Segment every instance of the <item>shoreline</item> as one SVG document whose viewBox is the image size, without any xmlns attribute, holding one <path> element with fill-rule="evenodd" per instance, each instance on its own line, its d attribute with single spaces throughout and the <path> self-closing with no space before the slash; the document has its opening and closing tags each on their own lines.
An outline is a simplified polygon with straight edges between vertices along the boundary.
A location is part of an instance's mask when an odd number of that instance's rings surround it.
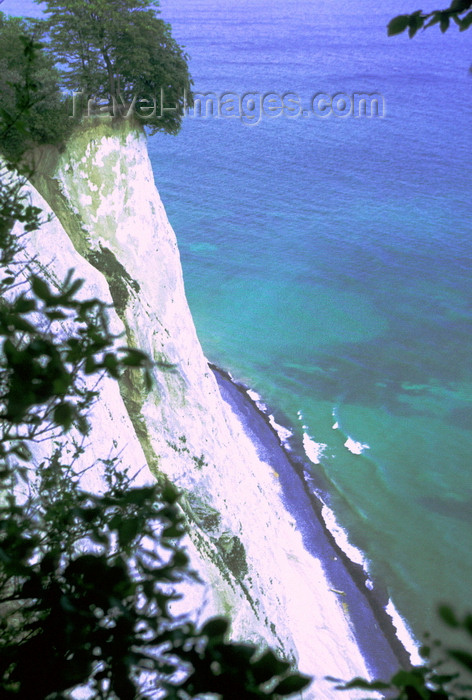
<svg viewBox="0 0 472 700">
<path fill-rule="evenodd" d="M 326 524 L 321 511 L 326 506 L 318 496 L 310 490 L 303 475 L 309 468 L 308 458 L 304 459 L 291 451 L 281 439 L 270 417 L 249 394 L 250 388 L 236 381 L 229 372 L 209 362 L 209 366 L 216 378 L 222 397 L 238 417 L 246 433 L 256 447 L 261 460 L 268 463 L 278 475 L 284 506 L 294 519 L 301 534 L 305 548 L 309 554 L 321 562 L 332 591 L 340 597 L 360 652 L 372 678 L 386 681 L 400 668 L 411 668 L 410 655 L 398 637 L 396 628 L 386 608 L 390 601 L 387 592 L 375 583 L 372 587 L 367 573 L 360 564 L 353 562 L 338 544 Z"/>
</svg>

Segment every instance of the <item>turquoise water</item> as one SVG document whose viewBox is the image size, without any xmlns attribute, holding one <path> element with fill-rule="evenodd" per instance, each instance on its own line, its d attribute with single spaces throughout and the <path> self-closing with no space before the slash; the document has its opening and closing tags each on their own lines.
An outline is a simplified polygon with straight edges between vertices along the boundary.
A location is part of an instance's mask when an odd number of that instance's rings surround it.
<svg viewBox="0 0 472 700">
<path fill-rule="evenodd" d="M 158 135 L 149 144 L 156 180 L 179 241 L 189 302 L 206 355 L 262 394 L 279 422 L 292 427 L 301 442 L 303 431 L 320 446 L 320 464 L 311 468 L 327 478 L 336 519 L 348 531 L 351 542 L 365 552 L 372 575 L 387 586 L 393 602 L 419 637 L 427 628 L 442 634 L 434 610 L 442 599 L 470 608 L 472 499 L 472 370 L 470 360 L 471 300 L 470 175 L 471 37 L 430 31 L 414 40 L 386 38 L 385 25 L 392 15 L 413 8 L 409 3 L 385 2 L 380 10 L 366 2 L 357 11 L 348 2 L 257 2 L 231 3 L 165 3 L 164 8 L 180 40 L 188 47 L 196 89 L 202 92 L 297 92 L 305 103 L 314 93 L 378 92 L 386 99 L 386 118 L 267 118 L 252 126 L 237 119 L 186 119 L 178 139 Z M 344 445 L 349 437 L 367 447 L 355 455 Z"/>
<path fill-rule="evenodd" d="M 471 138 L 470 123 L 472 79 L 469 75 L 471 33 L 429 31 L 410 41 L 405 37 L 387 39 L 384 25 L 394 14 L 417 9 L 410 1 L 363 2 L 359 9 L 345 0 L 178 1 L 163 0 L 163 13 L 190 54 L 195 86 L 199 91 L 297 93 L 305 105 L 315 93 L 379 92 L 385 99 L 386 117 L 268 117 L 251 126 L 236 118 L 186 119 L 178 138 L 159 135 L 150 140 L 149 147 L 157 184 L 179 241 L 189 302 L 206 356 L 261 393 L 279 422 L 292 428 L 300 444 L 304 432 L 318 447 L 321 463 L 311 468 L 326 479 L 337 520 L 367 557 L 372 576 L 387 586 L 392 600 L 418 637 L 427 629 L 443 634 L 434 614 L 437 603 L 445 599 L 470 610 L 472 508 L 472 366 L 470 360 L 472 246 L 470 232 Z M 31 3 L 5 3 L 1 9 L 25 13 Z"/>
</svg>

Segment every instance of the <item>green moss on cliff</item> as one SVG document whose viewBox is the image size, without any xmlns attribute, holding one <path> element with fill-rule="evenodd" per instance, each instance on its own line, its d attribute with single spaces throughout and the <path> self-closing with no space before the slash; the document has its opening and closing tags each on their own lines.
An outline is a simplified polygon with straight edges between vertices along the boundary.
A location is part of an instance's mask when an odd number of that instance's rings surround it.
<svg viewBox="0 0 472 700">
<path fill-rule="evenodd" d="M 217 544 L 221 553 L 222 558 L 237 580 L 241 581 L 248 574 L 248 568 L 244 546 L 238 536 L 228 533 L 224 533 L 218 540 Z"/>
<path fill-rule="evenodd" d="M 110 249 L 100 246 L 99 250 L 90 250 L 86 256 L 87 260 L 104 275 L 108 283 L 110 291 L 116 311 L 120 318 L 124 319 L 124 314 L 129 301 L 130 288 L 137 294 L 140 292 L 140 286 L 138 282 L 132 278 Z"/>
<path fill-rule="evenodd" d="M 210 534 L 216 534 L 221 522 L 221 516 L 219 512 L 192 492 L 187 492 L 183 504 L 184 509 L 188 517 L 194 521 L 206 532 Z"/>
<path fill-rule="evenodd" d="M 80 215 L 81 210 L 90 206 L 92 212 L 97 211 L 103 194 L 121 186 L 115 178 L 114 171 L 119 169 L 119 177 L 125 181 L 128 168 L 127 161 L 121 162 L 119 152 L 108 152 L 102 157 L 100 149 L 103 137 L 118 135 L 120 143 L 124 146 L 131 129 L 103 121 L 91 132 L 89 128 L 79 128 L 70 141 L 62 168 L 72 176 L 72 185 L 78 181 L 77 196 L 87 199 L 77 206 L 65 197 L 60 180 L 55 175 L 58 171 L 58 154 L 45 150 L 41 155 L 42 166 L 34 183 L 58 217 L 78 253 L 102 273 L 107 280 L 116 311 L 126 328 L 126 343 L 133 348 L 139 346 L 127 321 L 133 296 L 140 294 L 140 287 L 109 248 L 96 242 L 107 238 L 108 227 L 116 227 L 116 222 L 110 217 L 101 220 L 102 231 L 93 227 L 93 215 L 86 226 Z M 182 502 L 189 524 L 190 534 L 202 557 L 217 567 L 222 578 L 235 593 L 244 595 L 259 619 L 258 605 L 251 594 L 251 581 L 247 578 L 248 570 L 245 548 L 239 537 L 229 532 L 222 533 L 221 516 L 219 512 L 192 494 L 186 494 Z M 154 449 L 143 412 L 143 408 L 149 393 L 141 373 L 129 369 L 120 380 L 120 391 L 134 429 L 141 445 L 149 467 L 159 482 L 167 480 L 159 468 L 159 458 Z M 164 371 L 165 390 L 170 401 L 179 406 L 185 406 L 186 385 L 184 377 Z M 194 469 L 201 470 L 207 466 L 204 455 L 192 455 L 185 436 L 180 436 L 175 444 L 167 443 L 176 451 L 186 458 Z M 156 363 L 171 367 L 167 357 L 161 355 L 153 358 Z M 223 603 L 225 613 L 231 614 L 231 607 L 226 597 Z M 161 401 L 159 396 L 153 396 L 154 403 Z M 95 243 L 89 238 L 92 230 Z"/>
</svg>

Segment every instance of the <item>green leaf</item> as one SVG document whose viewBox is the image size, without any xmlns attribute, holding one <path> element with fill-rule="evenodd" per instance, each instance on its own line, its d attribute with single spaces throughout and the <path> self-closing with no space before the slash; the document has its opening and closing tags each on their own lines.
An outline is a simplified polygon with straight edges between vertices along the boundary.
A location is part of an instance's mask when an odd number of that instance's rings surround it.
<svg viewBox="0 0 472 700">
<path fill-rule="evenodd" d="M 66 287 L 66 289 L 63 296 L 69 299 L 82 287 L 84 283 L 84 279 L 77 279 L 72 282 L 73 283 L 68 284 L 67 282 Z M 71 272 L 73 271 L 68 271 Z"/>
<path fill-rule="evenodd" d="M 15 301 L 13 308 L 14 313 L 23 314 L 28 313 L 36 309 L 36 304 L 34 300 L 26 298 L 24 295 L 20 295 Z"/>
<path fill-rule="evenodd" d="M 450 5 L 449 10 L 455 12 L 462 12 L 466 10 L 470 7 L 470 0 L 453 0 Z"/>
<path fill-rule="evenodd" d="M 307 687 L 311 682 L 312 679 L 306 676 L 303 676 L 299 674 L 295 674 L 287 677 L 283 680 L 274 688 L 273 693 L 284 696 L 300 691 Z"/>
<path fill-rule="evenodd" d="M 359 677 L 357 677 L 339 687 L 339 688 L 344 690 L 351 689 L 376 690 L 385 690 L 391 688 L 391 684 L 383 682 L 378 680 L 374 681 L 368 681 Z M 338 679 L 327 678 L 335 682 L 339 682 Z"/>
<path fill-rule="evenodd" d="M 442 33 L 445 33 L 449 27 L 450 23 L 450 16 L 446 12 L 442 12 L 441 14 L 440 12 L 440 29 Z"/>
<path fill-rule="evenodd" d="M 440 675 L 434 674 L 430 679 L 435 685 L 439 685 L 444 686 L 442 685 L 448 684 L 460 677 L 459 672 L 454 674 L 446 674 Z"/>
<path fill-rule="evenodd" d="M 11 318 L 11 325 L 14 326 L 15 330 L 22 332 L 29 333 L 34 333 L 36 330 L 34 326 L 23 318 L 19 317 Z"/>
<path fill-rule="evenodd" d="M 189 559 L 187 554 L 182 550 L 177 550 L 179 551 L 176 551 L 172 559 L 172 563 L 175 568 L 180 568 L 185 567 L 189 563 Z"/>
<path fill-rule="evenodd" d="M 406 30 L 409 25 L 410 15 L 399 15 L 392 19 L 389 23 L 387 27 L 388 36 L 391 36 L 399 34 Z"/>
<path fill-rule="evenodd" d="M 32 289 L 36 296 L 48 304 L 52 300 L 53 296 L 47 283 L 42 279 L 35 275 L 32 275 L 31 280 L 31 285 Z"/>
<path fill-rule="evenodd" d="M 119 378 L 119 368 L 118 370 L 119 363 L 118 359 L 114 353 L 107 353 L 103 360 L 103 365 L 107 370 L 110 375 L 111 376 L 117 379 Z"/>
<path fill-rule="evenodd" d="M 237 643 L 232 643 L 230 646 L 231 651 L 237 661 L 238 664 L 242 664 L 249 663 L 251 659 L 256 654 L 257 647 L 251 644 Z"/>
<path fill-rule="evenodd" d="M 251 664 L 251 669 L 257 683 L 263 683 L 269 680 L 275 676 L 279 676 L 288 671 L 290 667 L 290 663 L 280 660 L 272 650 L 268 649 L 261 657 Z"/>
<path fill-rule="evenodd" d="M 153 486 L 147 486 L 149 487 L 132 488 L 127 492 L 123 494 L 123 503 L 136 505 L 140 506 L 144 506 L 150 502 L 154 502 L 158 498 L 158 494 L 157 487 Z"/>
<path fill-rule="evenodd" d="M 125 351 L 125 355 L 122 360 L 122 364 L 126 366 L 133 367 L 141 367 L 149 362 L 149 358 L 147 354 L 139 350 L 132 348 L 120 348 Z"/>
<path fill-rule="evenodd" d="M 57 425 L 62 426 L 65 430 L 69 430 L 72 424 L 76 411 L 75 407 L 69 403 L 60 403 L 54 410 L 54 420 Z"/>
<path fill-rule="evenodd" d="M 205 624 L 201 630 L 200 634 L 208 637 L 214 640 L 223 638 L 229 630 L 229 623 L 226 619 L 221 617 L 211 619 Z"/>
<path fill-rule="evenodd" d="M 166 527 L 162 532 L 162 537 L 169 539 L 180 539 L 183 535 L 185 531 L 183 526 L 178 523 L 174 523 Z"/>
<path fill-rule="evenodd" d="M 174 485 L 167 480 L 165 484 L 162 488 L 162 492 L 161 493 L 163 501 L 168 504 L 172 505 L 179 499 L 181 495 Z"/>
<path fill-rule="evenodd" d="M 433 12 L 432 15 L 433 15 L 429 22 L 425 25 L 425 29 L 438 23 L 439 23 L 440 19 L 440 13 L 436 12 Z"/>
<path fill-rule="evenodd" d="M 396 687 L 401 689 L 406 688 L 414 688 L 421 698 L 429 698 L 429 692 L 426 688 L 424 675 L 425 669 L 421 667 L 411 671 L 401 670 L 392 677 L 391 682 Z"/>
<path fill-rule="evenodd" d="M 151 373 L 148 368 L 145 368 L 144 373 L 144 377 L 145 387 L 148 392 L 149 392 L 153 389 L 154 381 L 153 377 Z"/>
<path fill-rule="evenodd" d="M 4 343 L 3 348 L 5 355 L 9 365 L 14 366 L 17 362 L 21 356 L 21 352 L 17 349 L 10 339 L 6 339 Z"/>
<path fill-rule="evenodd" d="M 413 38 L 417 31 L 423 26 L 425 19 L 426 18 L 421 15 L 421 11 L 416 11 L 418 12 L 411 14 L 408 25 L 409 29 L 408 31 L 410 39 Z"/>
<path fill-rule="evenodd" d="M 427 645 L 423 645 L 419 648 L 418 652 L 422 657 L 428 659 L 431 653 L 431 647 Z"/>
<path fill-rule="evenodd" d="M 460 27 L 460 31 L 464 31 L 469 28 L 472 24 L 472 12 L 469 12 L 466 16 L 461 19 Z"/>
<path fill-rule="evenodd" d="M 472 614 L 468 613 L 465 617 L 463 624 L 464 629 L 465 629 L 470 636 L 472 636 Z"/>
<path fill-rule="evenodd" d="M 67 315 L 63 312 L 59 310 L 53 310 L 49 311 L 46 311 L 46 316 L 52 321 L 59 320 L 63 320 L 67 318 Z"/>
<path fill-rule="evenodd" d="M 462 650 L 455 649 L 457 650 L 448 650 L 449 656 L 453 658 L 470 671 L 472 671 L 472 654 L 471 654 Z"/>
<path fill-rule="evenodd" d="M 443 604 L 438 607 L 438 613 L 441 619 L 450 627 L 454 628 L 458 628 L 460 624 L 452 608 L 448 605 Z"/>
<path fill-rule="evenodd" d="M 139 533 L 139 529 L 141 525 L 141 521 L 136 518 L 132 519 L 130 518 L 126 518 L 128 519 L 122 520 L 118 528 L 118 537 L 119 543 L 121 547 L 126 547 L 136 538 Z"/>
</svg>

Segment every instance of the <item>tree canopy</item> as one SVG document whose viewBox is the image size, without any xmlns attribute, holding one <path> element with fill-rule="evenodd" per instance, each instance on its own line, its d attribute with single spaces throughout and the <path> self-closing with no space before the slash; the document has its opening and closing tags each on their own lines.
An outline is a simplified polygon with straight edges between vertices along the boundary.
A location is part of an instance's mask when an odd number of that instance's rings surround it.
<svg viewBox="0 0 472 700">
<path fill-rule="evenodd" d="M 173 38 L 170 25 L 157 16 L 159 5 L 158 0 L 46 0 L 45 4 L 51 51 L 62 66 L 61 71 L 63 83 L 70 91 L 82 93 L 87 101 L 91 98 L 102 104 L 103 110 L 120 117 L 130 112 L 153 132 L 161 130 L 171 133 L 178 133 L 186 101 L 191 101 L 191 81 L 185 52 Z"/>
<path fill-rule="evenodd" d="M 67 117 L 68 108 L 59 88 L 59 74 L 55 67 L 54 58 L 45 52 L 43 43 L 45 27 L 44 22 L 7 16 L 0 12 L 0 42 L 2 49 L 0 60 L 0 93 L 2 97 L 0 108 L 0 149 L 3 155 L 12 160 L 18 159 L 23 152 L 34 145 L 48 143 L 61 144 L 66 138 L 72 125 Z"/>
</svg>

